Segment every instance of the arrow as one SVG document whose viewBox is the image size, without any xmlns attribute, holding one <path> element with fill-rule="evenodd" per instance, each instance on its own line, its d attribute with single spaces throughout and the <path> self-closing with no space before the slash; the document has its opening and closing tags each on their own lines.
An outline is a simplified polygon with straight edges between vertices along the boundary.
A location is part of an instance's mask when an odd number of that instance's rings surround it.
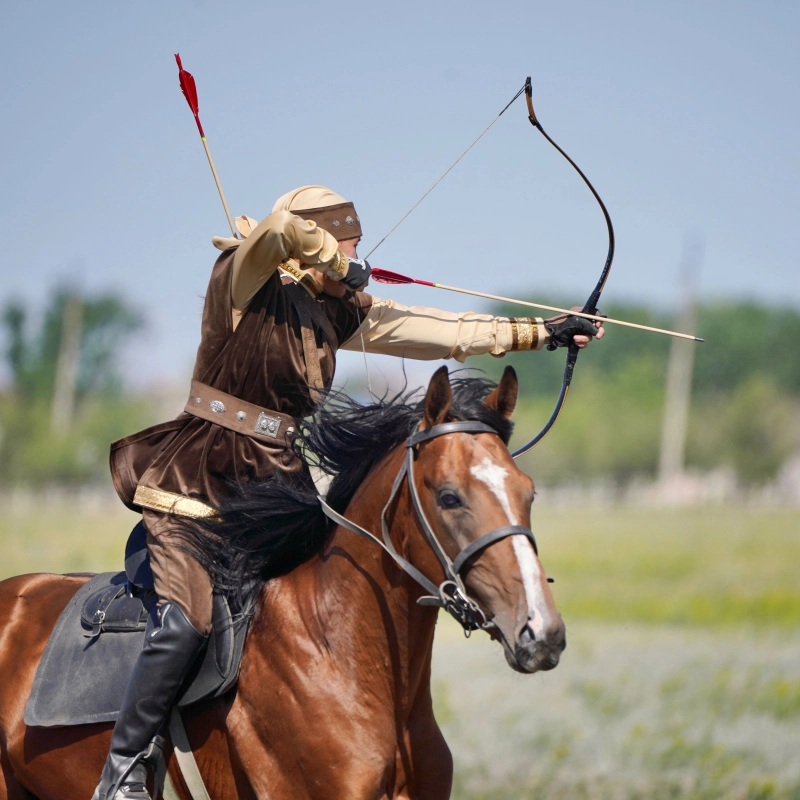
<svg viewBox="0 0 800 800">
<path fill-rule="evenodd" d="M 217 172 L 207 143 L 199 116 L 199 105 L 194 77 L 188 72 L 183 69 L 180 54 L 174 54 L 179 70 L 179 81 L 180 87 L 194 116 L 204 149 L 222 202 L 233 237 L 238 238 L 238 234 L 229 210 Z"/>
<path fill-rule="evenodd" d="M 380 283 L 395 284 L 416 284 L 503 302 L 566 314 L 604 323 L 610 323 L 699 342 L 703 343 L 704 339 L 691 335 L 591 314 L 535 303 L 465 289 L 413 278 L 388 270 L 373 267 L 370 277 Z"/>
</svg>

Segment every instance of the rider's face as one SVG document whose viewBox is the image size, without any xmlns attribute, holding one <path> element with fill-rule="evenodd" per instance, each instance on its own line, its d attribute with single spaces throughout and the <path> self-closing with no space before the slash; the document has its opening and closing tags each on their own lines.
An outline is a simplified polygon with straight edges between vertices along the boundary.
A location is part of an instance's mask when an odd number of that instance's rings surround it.
<svg viewBox="0 0 800 800">
<path fill-rule="evenodd" d="M 357 258 L 357 247 L 360 242 L 360 237 L 339 241 L 339 250 L 346 256 L 350 258 Z"/>
<path fill-rule="evenodd" d="M 311 268 L 310 270 L 323 286 L 323 292 L 328 295 L 333 297 L 340 298 L 344 296 L 346 291 L 346 287 L 343 283 L 334 281 L 318 270 Z M 339 251 L 349 258 L 357 258 L 357 247 L 360 241 L 360 237 L 339 241 L 338 246 Z"/>
</svg>

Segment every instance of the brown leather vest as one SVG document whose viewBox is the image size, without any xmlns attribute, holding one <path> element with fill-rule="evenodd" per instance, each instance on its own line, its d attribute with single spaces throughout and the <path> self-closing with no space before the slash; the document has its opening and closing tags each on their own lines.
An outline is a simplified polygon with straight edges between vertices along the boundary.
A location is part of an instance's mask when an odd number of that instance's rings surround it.
<svg viewBox="0 0 800 800">
<path fill-rule="evenodd" d="M 230 288 L 234 250 L 224 252 L 213 269 L 205 301 L 201 337 L 192 378 L 248 402 L 298 418 L 310 413 L 314 404 L 303 353 L 303 323 L 311 320 L 323 386 L 329 387 L 334 375 L 336 346 L 354 334 L 370 309 L 370 295 L 348 292 L 342 300 L 320 294 L 313 316 L 290 293 L 303 289 L 277 272 L 260 288 L 233 330 Z M 299 471 L 305 467 L 291 450 L 260 438 L 234 432 L 206 420 L 183 413 L 177 418 L 112 443 L 110 457 L 112 478 L 119 496 L 130 509 L 139 510 L 132 502 L 137 484 L 217 504 L 225 494 L 227 481 L 265 480 L 277 469 Z M 316 319 L 321 310 L 330 325 Z"/>
</svg>

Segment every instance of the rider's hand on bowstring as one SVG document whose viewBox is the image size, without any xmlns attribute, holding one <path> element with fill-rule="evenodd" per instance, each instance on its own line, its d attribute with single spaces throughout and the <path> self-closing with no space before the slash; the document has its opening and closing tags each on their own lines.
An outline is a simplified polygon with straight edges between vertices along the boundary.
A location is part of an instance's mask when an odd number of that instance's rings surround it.
<svg viewBox="0 0 800 800">
<path fill-rule="evenodd" d="M 357 247 L 360 241 L 360 237 L 339 241 L 338 260 L 334 268 L 320 270 L 313 268 L 308 268 L 312 274 L 322 285 L 324 293 L 337 298 L 343 297 L 347 289 L 355 291 L 362 291 L 367 285 L 371 272 L 371 268 L 367 261 L 357 258 Z"/>
<path fill-rule="evenodd" d="M 314 275 L 320 279 L 325 293 L 338 298 L 343 297 L 347 288 L 353 291 L 362 291 L 368 283 L 371 272 L 371 268 L 367 261 L 345 255 L 344 274 L 339 276 L 332 270 L 324 273 L 314 269 Z"/>
<path fill-rule="evenodd" d="M 571 315 L 561 314 L 545 320 L 544 324 L 547 332 L 547 350 L 554 350 L 560 347 L 568 347 L 572 341 L 581 349 L 585 349 L 593 338 L 600 339 L 606 334 L 601 321 L 593 321 Z M 581 312 L 583 307 L 572 307 L 571 311 Z M 604 316 L 598 311 L 597 316 Z"/>
<path fill-rule="evenodd" d="M 362 290 L 366 285 L 371 274 L 371 268 L 366 260 L 348 257 L 348 266 L 347 271 L 341 282 L 354 291 Z"/>
</svg>

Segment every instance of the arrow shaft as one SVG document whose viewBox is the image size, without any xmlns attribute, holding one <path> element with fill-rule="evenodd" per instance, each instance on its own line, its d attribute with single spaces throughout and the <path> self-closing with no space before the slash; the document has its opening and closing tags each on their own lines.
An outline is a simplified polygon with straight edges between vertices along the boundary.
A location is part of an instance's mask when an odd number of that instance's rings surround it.
<svg viewBox="0 0 800 800">
<path fill-rule="evenodd" d="M 199 115 L 199 105 L 195 80 L 191 73 L 183 69 L 181 58 L 179 54 L 175 54 L 175 58 L 179 71 L 179 84 L 182 92 L 189 106 L 195 120 L 207 158 L 227 219 L 233 238 L 239 238 L 238 234 L 227 203 L 217 171 L 209 148 L 206 139 Z"/>
<path fill-rule="evenodd" d="M 227 203 L 208 145 L 205 136 L 201 136 L 201 140 L 217 187 L 233 237 L 238 239 L 238 234 Z"/>
<path fill-rule="evenodd" d="M 542 304 L 534 303 L 496 295 L 459 288 L 437 283 L 419 282 L 423 285 L 429 285 L 450 291 L 498 301 L 566 314 L 604 323 L 610 323 L 626 327 L 653 332 L 694 341 L 704 341 L 692 335 L 629 322 L 565 309 Z"/>
</svg>

